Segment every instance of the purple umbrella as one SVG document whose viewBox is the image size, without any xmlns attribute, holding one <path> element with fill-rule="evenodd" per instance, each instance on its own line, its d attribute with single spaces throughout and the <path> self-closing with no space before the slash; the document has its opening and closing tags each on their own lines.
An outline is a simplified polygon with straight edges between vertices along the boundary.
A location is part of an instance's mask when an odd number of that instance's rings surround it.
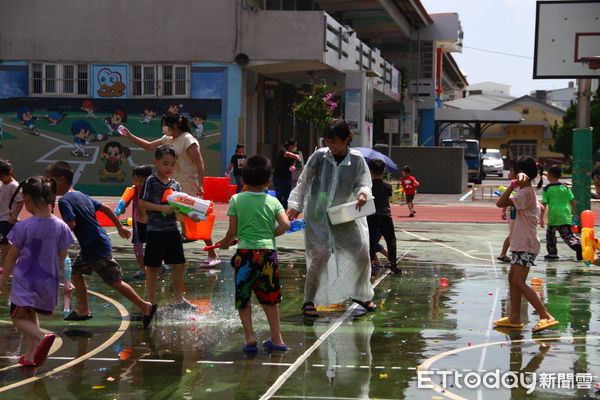
<svg viewBox="0 0 600 400">
<path fill-rule="evenodd" d="M 368 161 L 372 159 L 378 159 L 384 161 L 386 171 L 399 174 L 400 172 L 397 165 L 388 157 L 383 154 L 382 153 L 370 148 L 358 147 L 353 147 L 352 149 L 356 150 L 362 153 L 363 157 Z"/>
</svg>

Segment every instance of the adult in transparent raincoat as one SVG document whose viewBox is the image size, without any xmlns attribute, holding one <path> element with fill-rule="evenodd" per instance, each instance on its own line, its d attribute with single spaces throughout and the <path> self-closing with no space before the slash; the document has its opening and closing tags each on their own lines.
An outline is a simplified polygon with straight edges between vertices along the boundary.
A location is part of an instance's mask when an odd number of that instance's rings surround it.
<svg viewBox="0 0 600 400">
<path fill-rule="evenodd" d="M 319 149 L 309 158 L 296 186 L 291 193 L 288 202 L 288 215 L 292 221 L 302 212 L 306 221 L 305 239 L 307 271 L 305 285 L 305 301 L 302 309 L 304 316 L 317 316 L 315 305 L 326 305 L 339 303 L 351 298 L 369 311 L 374 311 L 376 306 L 372 301 L 374 294 L 370 281 L 369 239 L 367 222 L 365 217 L 338 225 L 331 225 L 326 210 L 331 207 L 358 199 L 357 208 L 363 207 L 371 193 L 371 176 L 367 165 L 361 153 L 348 147 L 353 137 L 345 120 L 334 120 L 325 131 L 325 139 L 327 147 Z"/>
</svg>

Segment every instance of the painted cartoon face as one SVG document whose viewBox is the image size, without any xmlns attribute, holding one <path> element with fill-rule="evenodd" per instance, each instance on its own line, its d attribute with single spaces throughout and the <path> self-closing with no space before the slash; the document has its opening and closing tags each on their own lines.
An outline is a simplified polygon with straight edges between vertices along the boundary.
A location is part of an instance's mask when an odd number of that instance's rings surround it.
<svg viewBox="0 0 600 400">
<path fill-rule="evenodd" d="M 147 116 L 149 116 L 154 117 L 156 114 L 156 112 L 152 110 L 145 109 L 144 111 L 144 115 Z"/>
<path fill-rule="evenodd" d="M 168 108 L 168 113 L 178 113 L 179 111 L 179 106 L 175 105 L 170 105 Z"/>
<path fill-rule="evenodd" d="M 114 113 L 111 117 L 111 124 L 116 125 L 120 125 L 122 121 L 122 119 L 120 115 L 116 113 Z"/>
<path fill-rule="evenodd" d="M 90 134 L 90 130 L 81 129 L 79 133 L 80 134 L 75 135 L 75 136 L 85 140 L 86 139 L 88 138 Z"/>
<path fill-rule="evenodd" d="M 204 123 L 204 119 L 200 117 L 193 117 L 192 120 L 195 125 L 200 125 Z"/>
<path fill-rule="evenodd" d="M 118 147 L 116 146 L 109 146 L 105 154 L 108 160 L 113 161 L 118 161 L 121 157 L 121 153 Z"/>
<path fill-rule="evenodd" d="M 23 113 L 22 116 L 23 121 L 28 121 L 32 120 L 33 116 L 31 111 L 27 111 Z"/>
</svg>

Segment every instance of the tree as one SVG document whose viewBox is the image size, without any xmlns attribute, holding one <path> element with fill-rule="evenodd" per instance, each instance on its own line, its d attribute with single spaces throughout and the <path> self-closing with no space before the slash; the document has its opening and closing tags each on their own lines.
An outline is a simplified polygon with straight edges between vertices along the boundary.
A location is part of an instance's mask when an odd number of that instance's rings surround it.
<svg viewBox="0 0 600 400">
<path fill-rule="evenodd" d="M 335 111 L 338 105 L 333 99 L 334 95 L 325 83 L 313 85 L 311 92 L 306 95 L 302 100 L 294 105 L 292 109 L 293 114 L 298 118 L 311 124 L 310 142 L 311 149 L 316 142 L 312 131 L 316 130 L 317 135 L 333 120 Z"/>
<path fill-rule="evenodd" d="M 560 124 L 556 123 L 552 128 L 552 135 L 555 140 L 555 144 L 550 146 L 551 151 L 563 154 L 566 162 L 570 162 L 572 155 L 572 150 L 573 130 L 576 126 L 577 107 L 577 103 L 573 102 L 567 110 Z M 593 146 L 592 150 L 594 154 L 600 147 L 600 86 L 592 98 L 591 105 L 590 124 L 593 129 Z"/>
</svg>

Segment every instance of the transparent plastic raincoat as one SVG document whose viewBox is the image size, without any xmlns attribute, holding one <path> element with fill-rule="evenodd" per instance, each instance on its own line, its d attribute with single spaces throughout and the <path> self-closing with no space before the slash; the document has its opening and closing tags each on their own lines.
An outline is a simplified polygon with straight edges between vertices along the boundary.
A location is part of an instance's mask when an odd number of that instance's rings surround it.
<svg viewBox="0 0 600 400">
<path fill-rule="evenodd" d="M 310 157 L 299 179 L 288 200 L 288 207 L 302 212 L 306 221 L 305 238 L 307 271 L 305 286 L 305 302 L 313 302 L 317 305 L 336 304 L 351 298 L 363 301 L 371 301 L 374 295 L 370 280 L 369 238 L 367 221 L 365 217 L 350 222 L 332 226 L 327 215 L 327 208 L 355 200 L 361 192 L 371 197 L 371 176 L 365 160 L 360 152 L 351 149 L 338 166 L 329 148 L 321 148 Z"/>
</svg>

